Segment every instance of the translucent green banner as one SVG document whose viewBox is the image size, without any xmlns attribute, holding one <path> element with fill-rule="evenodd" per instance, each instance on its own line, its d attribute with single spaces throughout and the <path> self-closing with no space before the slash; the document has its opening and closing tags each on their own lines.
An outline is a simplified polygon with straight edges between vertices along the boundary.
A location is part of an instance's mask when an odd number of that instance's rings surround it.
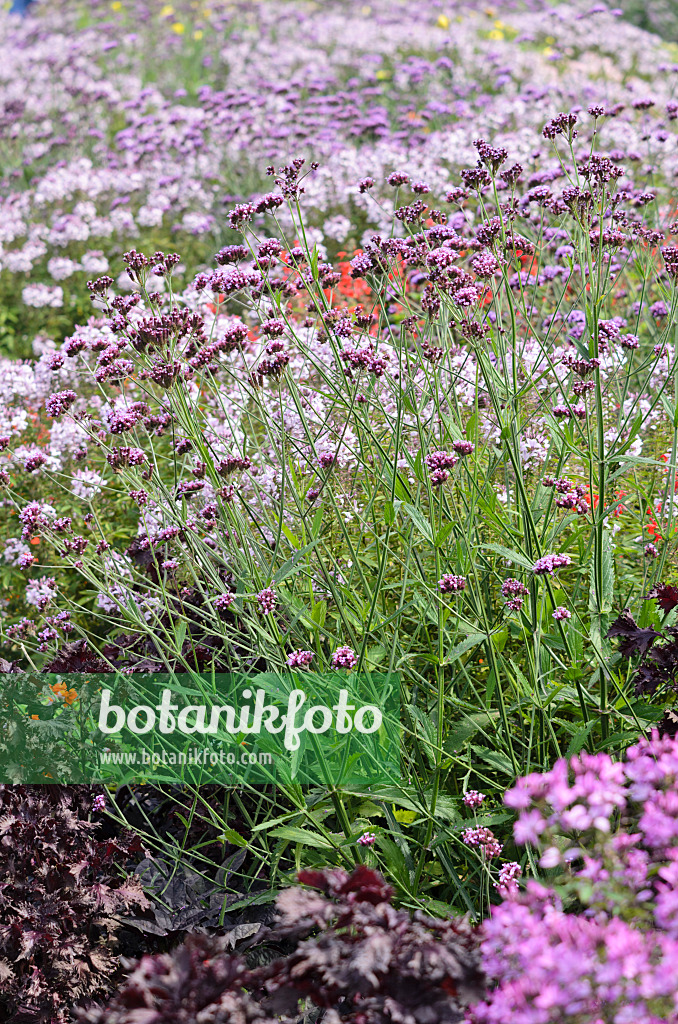
<svg viewBox="0 0 678 1024">
<path fill-rule="evenodd" d="M 3 674 L 0 698 L 0 781 L 7 783 L 100 783 L 116 785 L 132 782 L 190 783 L 351 785 L 396 782 L 400 777 L 400 704 L 398 675 L 378 673 L 304 673 L 264 672 L 252 676 L 189 674 L 174 675 L 70 674 Z"/>
</svg>

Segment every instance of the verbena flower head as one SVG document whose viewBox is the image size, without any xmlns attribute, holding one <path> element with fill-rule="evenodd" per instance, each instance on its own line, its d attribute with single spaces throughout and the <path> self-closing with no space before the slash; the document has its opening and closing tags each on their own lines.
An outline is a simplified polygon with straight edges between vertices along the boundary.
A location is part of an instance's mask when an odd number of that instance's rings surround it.
<svg viewBox="0 0 678 1024">
<path fill-rule="evenodd" d="M 465 589 L 467 581 L 465 577 L 452 574 L 444 574 L 438 582 L 439 591 L 444 594 L 460 592 Z"/>
<path fill-rule="evenodd" d="M 565 554 L 551 554 L 541 557 L 534 565 L 532 570 L 535 575 L 553 575 L 558 568 L 564 567 L 570 565 L 572 560 L 571 557 Z"/>
<path fill-rule="evenodd" d="M 225 613 L 229 610 L 235 599 L 235 594 L 231 592 L 225 592 L 227 593 L 220 594 L 215 597 L 213 602 L 215 607 L 219 613 Z"/>
<path fill-rule="evenodd" d="M 348 646 L 341 646 L 335 650 L 331 657 L 331 664 L 334 669 L 343 669 L 352 670 L 358 663 L 358 657 L 355 651 Z"/>
<path fill-rule="evenodd" d="M 529 592 L 527 586 L 517 579 L 513 578 L 507 578 L 502 584 L 501 591 L 502 595 L 507 598 L 513 596 L 518 596 L 527 594 Z"/>
<path fill-rule="evenodd" d="M 65 413 L 77 399 L 77 394 L 71 389 L 59 392 L 53 394 L 48 397 L 45 403 L 45 407 L 48 415 L 55 418 Z"/>
<path fill-rule="evenodd" d="M 287 664 L 290 668 L 297 669 L 301 668 L 304 669 L 309 667 L 314 657 L 314 653 L 307 650 L 297 650 L 290 653 L 287 660 Z"/>
<path fill-rule="evenodd" d="M 472 847 L 478 848 L 486 858 L 492 858 L 500 856 L 503 848 L 502 844 L 497 840 L 494 834 L 489 828 L 482 826 L 466 828 L 462 833 L 462 838 L 463 842 Z"/>
<path fill-rule="evenodd" d="M 271 613 L 275 610 L 277 600 L 275 590 L 271 587 L 265 588 L 256 595 L 256 598 L 260 611 L 263 615 L 267 615 Z"/>
</svg>

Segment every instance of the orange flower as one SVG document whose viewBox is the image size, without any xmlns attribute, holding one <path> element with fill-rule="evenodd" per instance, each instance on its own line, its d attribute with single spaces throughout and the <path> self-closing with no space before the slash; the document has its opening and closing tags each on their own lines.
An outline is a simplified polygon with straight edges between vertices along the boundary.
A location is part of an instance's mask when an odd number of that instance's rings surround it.
<svg viewBox="0 0 678 1024">
<path fill-rule="evenodd" d="M 65 683 L 61 682 L 54 684 L 50 687 L 55 694 L 64 698 L 64 703 L 68 706 L 72 705 L 78 698 L 77 692 L 74 688 L 68 689 Z"/>
</svg>

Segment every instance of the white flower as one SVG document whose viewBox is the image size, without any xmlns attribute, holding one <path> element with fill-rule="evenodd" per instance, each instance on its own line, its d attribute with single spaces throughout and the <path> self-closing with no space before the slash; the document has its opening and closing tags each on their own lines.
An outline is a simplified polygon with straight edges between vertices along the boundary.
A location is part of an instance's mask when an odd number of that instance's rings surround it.
<svg viewBox="0 0 678 1024">
<path fill-rule="evenodd" d="M 24 304 L 36 308 L 46 307 L 55 308 L 59 308 L 63 306 L 63 289 L 59 286 L 50 287 L 43 284 L 28 284 L 22 290 L 22 297 Z"/>
<path fill-rule="evenodd" d="M 63 257 L 54 257 L 48 261 L 47 268 L 49 273 L 53 279 L 59 281 L 68 278 L 81 269 L 80 264 L 70 259 Z"/>
<path fill-rule="evenodd" d="M 77 497 L 88 499 L 101 492 L 101 486 L 105 481 L 104 477 L 92 470 L 76 470 L 73 474 L 71 490 Z"/>
<path fill-rule="evenodd" d="M 5 542 L 5 548 L 3 554 L 3 558 L 6 563 L 14 566 L 18 566 L 21 557 L 31 553 L 29 546 L 25 544 L 18 538 L 8 538 Z"/>
</svg>

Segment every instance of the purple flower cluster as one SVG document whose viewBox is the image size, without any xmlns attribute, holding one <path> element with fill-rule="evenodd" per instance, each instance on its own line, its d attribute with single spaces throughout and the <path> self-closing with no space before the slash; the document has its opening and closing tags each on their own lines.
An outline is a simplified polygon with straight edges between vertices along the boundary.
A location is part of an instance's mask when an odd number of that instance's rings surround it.
<svg viewBox="0 0 678 1024">
<path fill-rule="evenodd" d="M 551 554 L 539 558 L 532 568 L 534 575 L 553 575 L 557 569 L 570 565 L 572 560 L 570 556 L 563 554 Z"/>
<path fill-rule="evenodd" d="M 258 604 L 259 610 L 264 616 L 270 614 L 276 609 L 276 593 L 272 587 L 265 588 L 256 595 L 256 599 Z"/>
<path fill-rule="evenodd" d="M 217 595 L 214 599 L 214 606 L 220 614 L 226 613 L 230 608 L 235 598 L 235 594 L 231 592 L 227 592 Z"/>
<path fill-rule="evenodd" d="M 483 965 L 491 985 L 495 986 L 487 1000 L 473 1007 L 469 1020 L 473 1024 L 557 1024 L 665 1024 L 675 1020 L 678 1007 L 674 966 L 678 955 L 678 944 L 664 935 L 642 933 L 625 922 L 613 919 L 602 921 L 564 912 L 560 902 L 549 890 L 529 882 L 526 898 L 507 900 L 484 926 L 482 943 Z"/>
<path fill-rule="evenodd" d="M 313 652 L 306 650 L 295 650 L 288 655 L 287 664 L 289 668 L 296 669 L 304 669 L 309 667 L 314 657 Z"/>
<path fill-rule="evenodd" d="M 45 408 L 47 412 L 51 417 L 56 418 L 66 412 L 77 398 L 77 394 L 71 389 L 51 394 L 47 399 L 45 403 Z"/>
<path fill-rule="evenodd" d="M 442 594 L 460 592 L 465 589 L 467 581 L 465 577 L 452 574 L 444 574 L 438 582 L 438 588 Z"/>
<path fill-rule="evenodd" d="M 502 844 L 497 840 L 493 832 L 488 828 L 484 826 L 467 827 L 462 833 L 463 842 L 470 846 L 479 848 L 479 849 L 487 859 L 500 856 L 503 848 Z"/>
<path fill-rule="evenodd" d="M 123 446 L 114 449 L 106 455 L 106 460 L 110 466 L 117 470 L 127 466 L 134 467 L 144 465 L 147 461 L 147 457 L 143 450 L 136 448 Z"/>
<path fill-rule="evenodd" d="M 580 515 L 586 515 L 591 511 L 585 496 L 587 489 L 583 486 L 575 483 L 566 477 L 556 478 L 547 475 L 542 482 L 545 487 L 553 487 L 556 493 L 555 503 L 556 507 L 571 510 Z"/>
<path fill-rule="evenodd" d="M 430 478 L 431 482 L 434 487 L 440 486 L 449 478 L 449 472 L 459 461 L 457 457 L 444 450 L 439 450 L 426 455 L 424 461 L 430 471 Z"/>
<path fill-rule="evenodd" d="M 32 537 L 41 529 L 47 527 L 50 523 L 50 518 L 45 507 L 40 503 L 35 501 L 30 503 L 20 510 L 18 514 L 18 518 L 22 525 L 21 539 L 26 540 Z"/>
<path fill-rule="evenodd" d="M 348 646 L 339 646 L 332 655 L 331 660 L 331 664 L 333 668 L 351 670 L 358 664 L 358 657 L 355 651 Z"/>
<path fill-rule="evenodd" d="M 512 611 L 520 611 L 523 606 L 523 597 L 529 593 L 527 586 L 517 579 L 510 577 L 502 582 L 501 592 L 503 597 L 506 598 L 506 607 Z"/>
</svg>

